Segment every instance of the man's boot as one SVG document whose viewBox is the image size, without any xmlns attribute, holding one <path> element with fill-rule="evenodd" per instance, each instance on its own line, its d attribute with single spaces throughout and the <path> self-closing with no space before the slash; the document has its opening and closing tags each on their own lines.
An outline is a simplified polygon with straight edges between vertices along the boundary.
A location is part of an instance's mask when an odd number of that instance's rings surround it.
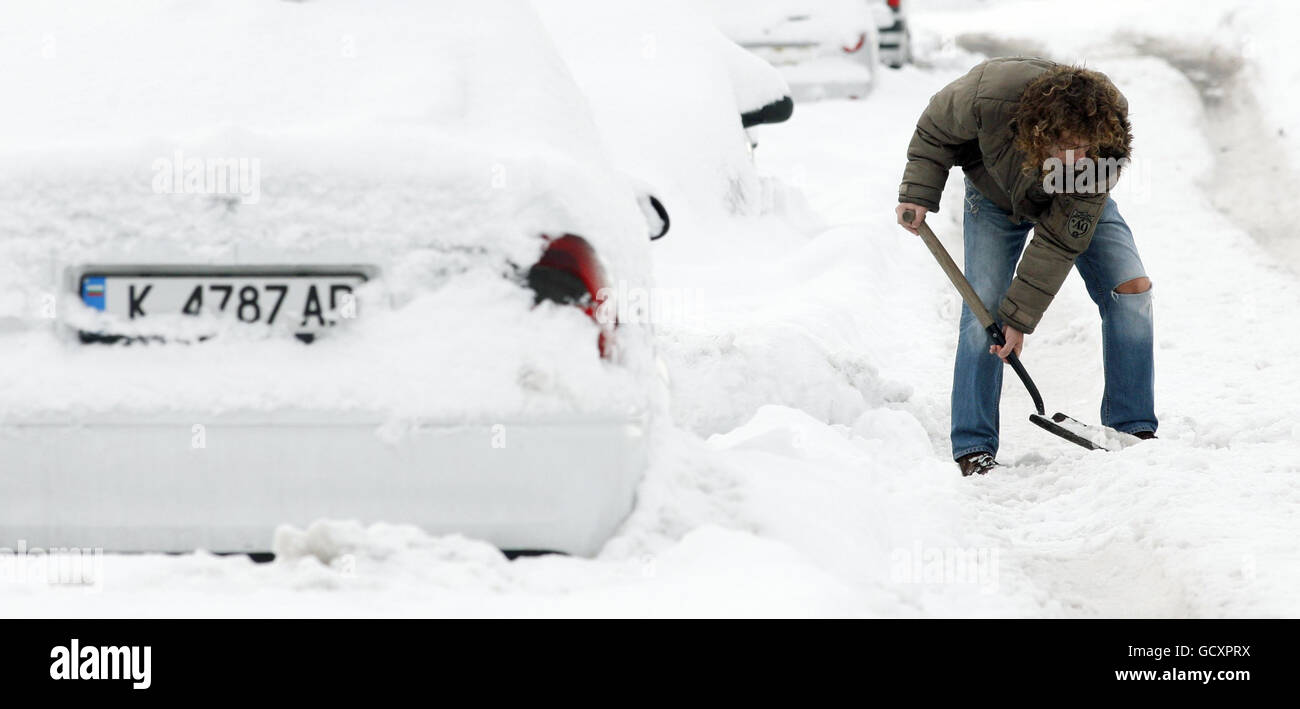
<svg viewBox="0 0 1300 709">
<path fill-rule="evenodd" d="M 973 474 L 986 474 L 991 469 L 1000 465 L 991 454 L 982 451 L 979 451 L 963 456 L 957 460 L 963 477 L 969 476 Z"/>
</svg>

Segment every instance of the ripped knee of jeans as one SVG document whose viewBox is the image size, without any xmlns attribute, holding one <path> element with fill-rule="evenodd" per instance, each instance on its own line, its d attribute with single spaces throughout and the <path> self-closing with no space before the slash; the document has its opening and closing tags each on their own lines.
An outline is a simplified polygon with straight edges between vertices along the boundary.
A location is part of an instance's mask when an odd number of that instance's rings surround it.
<svg viewBox="0 0 1300 709">
<path fill-rule="evenodd" d="M 1146 292 L 1150 290 L 1152 285 L 1148 277 L 1142 276 L 1125 281 L 1114 288 L 1113 292 L 1117 294 L 1137 294 Z"/>
<path fill-rule="evenodd" d="M 1108 303 L 1103 306 L 1103 317 L 1107 314 L 1122 311 L 1135 314 L 1141 317 L 1149 319 L 1152 313 L 1152 285 L 1148 277 L 1139 277 L 1121 283 L 1111 291 Z"/>
</svg>

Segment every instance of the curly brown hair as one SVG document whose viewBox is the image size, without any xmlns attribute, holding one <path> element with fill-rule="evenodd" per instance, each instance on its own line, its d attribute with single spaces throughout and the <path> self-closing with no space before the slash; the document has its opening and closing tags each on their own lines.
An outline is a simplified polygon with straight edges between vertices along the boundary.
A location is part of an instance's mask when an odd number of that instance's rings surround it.
<svg viewBox="0 0 1300 709">
<path fill-rule="evenodd" d="M 1089 144 L 1088 158 L 1129 158 L 1131 154 L 1132 133 L 1125 109 L 1126 104 L 1119 91 L 1104 74 L 1079 67 L 1060 65 L 1047 70 L 1026 86 L 1011 121 L 1016 147 L 1026 155 L 1022 166 L 1026 173 L 1038 172 L 1064 138 L 1074 139 Z"/>
</svg>

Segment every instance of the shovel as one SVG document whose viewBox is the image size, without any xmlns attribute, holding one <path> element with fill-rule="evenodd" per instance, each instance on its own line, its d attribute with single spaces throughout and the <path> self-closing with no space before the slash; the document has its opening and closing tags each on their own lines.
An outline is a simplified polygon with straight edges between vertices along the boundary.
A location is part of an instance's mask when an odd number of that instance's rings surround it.
<svg viewBox="0 0 1300 709">
<path fill-rule="evenodd" d="M 1030 421 L 1047 431 L 1064 439 L 1088 449 L 1114 451 L 1139 442 L 1137 437 L 1106 427 L 1088 425 L 1059 412 L 1053 414 L 1050 419 L 1046 416 L 1043 398 L 1014 351 L 1006 359 L 1028 391 L 1037 411 L 1029 416 Z M 1000 347 L 1006 344 L 1004 335 L 963 274 L 929 226 L 923 221 L 918 228 L 922 239 L 960 294 L 966 304 L 987 332 L 994 343 Z M 910 224 L 915 218 L 915 212 L 909 209 L 903 212 L 903 219 Z"/>
</svg>

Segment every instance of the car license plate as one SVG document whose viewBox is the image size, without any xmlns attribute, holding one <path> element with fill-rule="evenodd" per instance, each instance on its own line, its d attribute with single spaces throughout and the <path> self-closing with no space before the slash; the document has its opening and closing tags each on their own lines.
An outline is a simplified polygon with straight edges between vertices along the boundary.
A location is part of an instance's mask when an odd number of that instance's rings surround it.
<svg viewBox="0 0 1300 709">
<path fill-rule="evenodd" d="M 228 318 L 249 324 L 259 324 L 301 332 L 316 332 L 336 325 L 340 320 L 355 317 L 357 308 L 353 293 L 367 278 L 359 273 L 161 274 L 91 274 L 81 276 L 80 297 L 86 305 L 128 322 L 135 322 L 161 315 Z"/>
</svg>

